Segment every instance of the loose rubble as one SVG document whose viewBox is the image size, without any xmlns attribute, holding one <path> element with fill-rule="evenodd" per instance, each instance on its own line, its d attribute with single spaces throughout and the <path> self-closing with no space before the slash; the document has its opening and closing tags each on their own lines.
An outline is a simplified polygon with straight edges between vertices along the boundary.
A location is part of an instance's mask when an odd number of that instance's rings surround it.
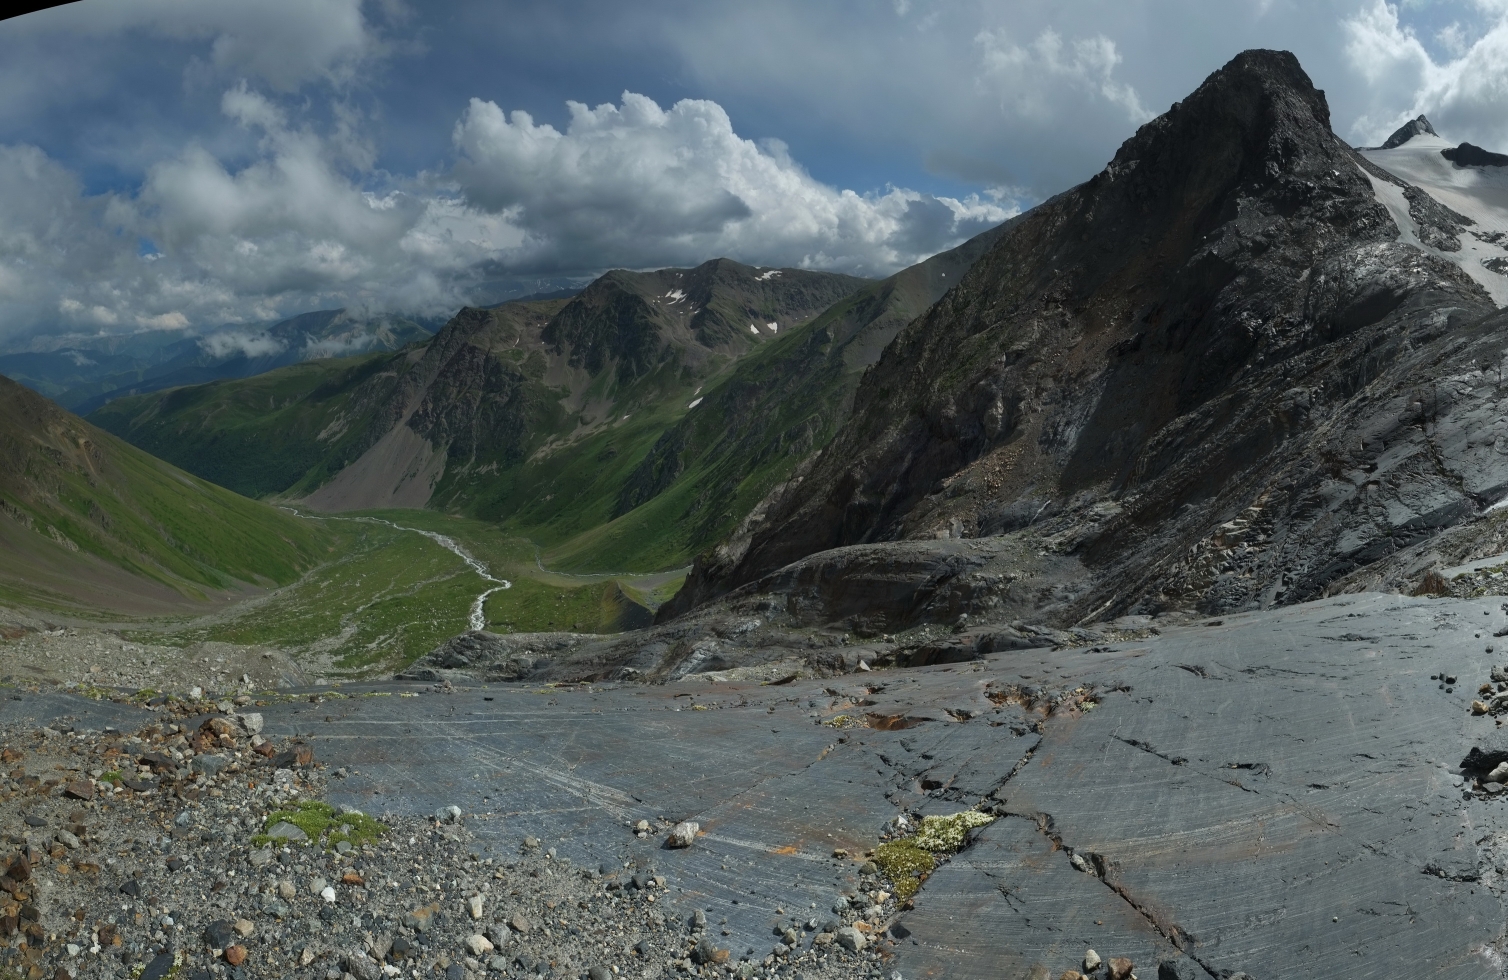
<svg viewBox="0 0 1508 980">
<path fill-rule="evenodd" d="M 373 816 L 319 802 L 331 776 L 301 743 L 277 745 L 261 737 L 261 717 L 241 704 L 165 704 L 162 720 L 135 733 L 0 729 L 0 899 L 0 977 L 56 980 L 91 977 L 366 980 L 402 976 L 473 980 L 486 976 L 591 978 L 700 976 L 840 978 L 889 976 L 880 939 L 895 903 L 878 888 L 846 902 L 830 916 L 790 915 L 767 948 L 731 948 L 727 930 L 698 909 L 688 916 L 669 908 L 667 878 L 641 866 L 580 868 L 530 837 L 513 859 L 486 858 L 458 806 L 429 815 Z M 699 828 L 689 821 L 671 827 L 671 835 L 693 843 Z M 647 836 L 650 824 L 639 820 L 629 831 Z"/>
</svg>

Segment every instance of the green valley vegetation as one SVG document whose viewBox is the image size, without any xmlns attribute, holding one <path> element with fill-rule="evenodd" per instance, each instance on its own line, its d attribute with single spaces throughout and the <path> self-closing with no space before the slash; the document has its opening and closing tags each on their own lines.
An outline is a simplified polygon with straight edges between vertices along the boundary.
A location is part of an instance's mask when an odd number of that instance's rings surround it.
<svg viewBox="0 0 1508 980">
<path fill-rule="evenodd" d="M 90 615 L 143 614 L 183 609 L 208 600 L 290 583 L 330 556 L 334 543 L 322 528 L 223 489 L 162 462 L 71 415 L 22 386 L 0 376 L 0 549 L 7 557 L 0 565 L 0 603 Z"/>
<path fill-rule="evenodd" d="M 946 291 L 999 234 L 998 229 L 880 282 L 795 270 L 760 270 L 719 259 L 692 270 L 607 274 L 574 299 L 517 302 L 461 312 L 430 341 L 393 353 L 301 364 L 256 377 L 116 400 L 90 419 L 174 463 L 251 496 L 279 499 L 324 512 L 418 506 L 478 519 L 540 547 L 545 565 L 571 572 L 662 572 L 678 569 L 727 536 L 767 493 L 830 439 L 847 414 L 860 377 L 898 331 Z M 519 623 L 538 628 L 540 616 L 520 616 Z M 593 620 L 562 613 L 555 623 Z"/>
<path fill-rule="evenodd" d="M 481 521 L 410 510 L 340 515 L 309 515 L 297 518 L 318 527 L 335 542 L 335 556 L 294 583 L 217 615 L 165 628 L 146 623 L 131 634 L 142 641 L 180 645 L 209 641 L 281 648 L 308 665 L 334 675 L 359 676 L 402 668 L 446 639 L 470 628 L 470 615 L 477 597 L 490 591 L 482 611 L 484 628 L 497 633 L 557 631 L 612 632 L 649 624 L 655 608 L 679 587 L 685 570 L 649 576 L 609 575 L 576 576 L 545 571 L 532 544 Z M 419 532 L 443 535 L 511 587 L 492 591 L 492 584 L 456 554 Z"/>
</svg>

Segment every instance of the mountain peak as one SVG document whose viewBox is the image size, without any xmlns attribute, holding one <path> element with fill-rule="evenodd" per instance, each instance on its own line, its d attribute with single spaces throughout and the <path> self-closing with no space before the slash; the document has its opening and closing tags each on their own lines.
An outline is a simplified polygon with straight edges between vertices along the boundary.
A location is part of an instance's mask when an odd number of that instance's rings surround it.
<svg viewBox="0 0 1508 980">
<path fill-rule="evenodd" d="M 1417 135 L 1425 135 L 1438 136 L 1427 118 L 1422 114 L 1406 123 L 1397 130 L 1382 144 L 1381 149 L 1393 149 L 1402 145 Z"/>
</svg>

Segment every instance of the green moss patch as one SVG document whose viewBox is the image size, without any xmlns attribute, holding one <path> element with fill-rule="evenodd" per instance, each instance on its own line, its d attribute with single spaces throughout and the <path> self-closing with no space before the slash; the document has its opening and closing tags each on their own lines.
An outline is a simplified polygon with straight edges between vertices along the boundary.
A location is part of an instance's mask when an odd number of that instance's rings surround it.
<svg viewBox="0 0 1508 980">
<path fill-rule="evenodd" d="M 253 837 L 252 843 L 256 846 L 264 846 L 274 841 L 267 832 L 280 823 L 286 822 L 296 826 L 307 835 L 311 844 L 323 840 L 326 848 L 333 848 L 342 840 L 354 846 L 377 840 L 388 828 L 384 824 L 364 814 L 341 813 L 335 807 L 321 801 L 300 801 L 296 808 L 276 811 L 268 815 L 264 822 L 264 832 Z"/>
<path fill-rule="evenodd" d="M 875 849 L 873 860 L 893 885 L 895 895 L 902 901 L 913 897 L 936 865 L 934 854 L 917 846 L 913 837 L 886 843 Z"/>
</svg>

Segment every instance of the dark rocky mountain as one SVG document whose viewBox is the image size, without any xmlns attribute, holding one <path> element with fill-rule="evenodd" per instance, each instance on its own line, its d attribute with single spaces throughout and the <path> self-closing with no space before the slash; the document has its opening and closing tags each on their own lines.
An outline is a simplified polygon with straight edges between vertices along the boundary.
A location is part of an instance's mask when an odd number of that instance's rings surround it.
<svg viewBox="0 0 1508 980">
<path fill-rule="evenodd" d="M 293 367 L 243 381 L 190 388 L 113 403 L 93 418 L 137 444 L 241 492 L 299 498 L 325 511 L 435 504 L 542 531 L 538 538 L 553 544 L 613 521 L 617 514 L 634 471 L 668 426 L 696 411 L 703 394 L 751 352 L 770 346 L 871 281 L 829 273 L 755 268 L 717 259 L 692 269 L 608 273 L 571 298 L 509 302 L 493 309 L 464 309 L 429 342 L 398 354 Z M 634 540 L 608 545 L 651 568 L 686 562 L 684 542 L 657 543 L 676 529 L 658 525 L 636 527 Z M 732 525 L 733 517 L 695 542 L 704 548 Z"/>
<path fill-rule="evenodd" d="M 1423 114 L 1406 123 L 1397 130 L 1382 144 L 1381 149 L 1393 149 L 1404 144 L 1414 137 L 1420 135 L 1438 136 L 1426 117 Z"/>
<path fill-rule="evenodd" d="M 1477 514 L 1508 493 L 1508 464 L 1481 427 L 1494 415 L 1504 320 L 1483 290 L 1455 267 L 1405 243 L 1354 152 L 1331 133 L 1326 102 L 1289 53 L 1246 51 L 1125 143 L 1101 175 L 1026 214 L 927 315 L 906 327 L 864 377 L 850 420 L 798 479 L 770 497 L 729 541 L 702 559 L 663 619 L 739 588 L 741 596 L 774 587 L 783 567 L 802 560 L 830 596 L 854 559 L 826 549 L 903 540 L 924 552 L 935 539 L 979 539 L 973 554 L 1015 554 L 1015 580 L 1034 577 L 1046 562 L 1065 562 L 1075 573 L 1044 577 L 1039 593 L 1012 601 L 1057 624 L 1179 609 L 1215 612 L 1312 599 L 1347 573 Z M 980 581 L 942 610 L 979 614 L 1009 588 Z"/>
</svg>

